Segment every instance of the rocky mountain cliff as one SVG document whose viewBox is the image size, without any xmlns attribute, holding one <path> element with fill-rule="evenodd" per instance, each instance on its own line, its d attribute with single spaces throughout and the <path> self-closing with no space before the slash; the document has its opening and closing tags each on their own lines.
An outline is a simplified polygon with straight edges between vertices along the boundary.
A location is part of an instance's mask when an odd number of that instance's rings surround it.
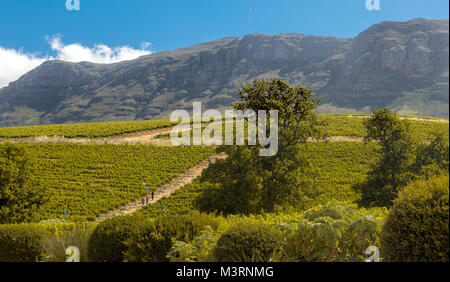
<svg viewBox="0 0 450 282">
<path fill-rule="evenodd" d="M 167 118 L 174 109 L 191 109 L 193 101 L 202 101 L 205 107 L 223 109 L 238 99 L 236 88 L 256 79 L 268 79 L 279 77 L 293 84 L 301 84 L 316 91 L 316 95 L 323 97 L 320 109 L 321 113 L 366 113 L 377 107 L 388 106 L 403 114 L 448 117 L 449 107 L 449 27 L 448 20 L 435 20 L 415 19 L 407 22 L 383 22 L 372 26 L 352 39 L 312 36 L 300 34 L 283 34 L 273 35 L 251 34 L 241 38 L 237 37 L 227 38 L 176 50 L 156 53 L 133 60 L 113 64 L 71 63 L 59 61 L 48 61 L 0 90 L 0 126 L 40 124 L 150 119 Z"/>
</svg>

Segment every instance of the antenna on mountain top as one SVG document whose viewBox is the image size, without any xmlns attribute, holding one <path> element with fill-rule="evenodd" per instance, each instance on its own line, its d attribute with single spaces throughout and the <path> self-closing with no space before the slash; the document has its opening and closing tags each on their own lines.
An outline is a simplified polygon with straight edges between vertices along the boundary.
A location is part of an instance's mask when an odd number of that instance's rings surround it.
<svg viewBox="0 0 450 282">
<path fill-rule="evenodd" d="M 251 34 L 252 26 L 252 1 L 250 1 L 250 5 L 249 16 L 249 34 Z"/>
</svg>

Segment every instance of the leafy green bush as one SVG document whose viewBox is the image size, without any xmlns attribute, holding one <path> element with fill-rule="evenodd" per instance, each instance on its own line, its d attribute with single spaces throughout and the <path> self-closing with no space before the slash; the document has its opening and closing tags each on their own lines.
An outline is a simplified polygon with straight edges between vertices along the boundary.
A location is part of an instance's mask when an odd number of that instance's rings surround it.
<svg viewBox="0 0 450 282">
<path fill-rule="evenodd" d="M 220 262 L 264 262 L 279 261 L 282 256 L 283 250 L 285 245 L 282 233 L 265 225 L 255 224 L 250 225 L 236 225 L 222 235 L 217 242 L 216 246 L 213 251 L 214 260 Z"/>
<path fill-rule="evenodd" d="M 382 243 L 383 249 L 383 255 L 386 260 L 390 261 L 417 262 L 415 261 L 427 262 L 449 261 L 449 176 L 441 176 L 426 180 L 420 180 L 412 183 L 399 192 L 398 198 L 394 202 L 394 206 L 389 214 L 383 229 Z"/>
<path fill-rule="evenodd" d="M 365 250 L 370 246 L 374 246 L 381 249 L 381 243 L 382 221 L 375 219 L 371 214 L 363 217 L 360 217 L 350 223 L 344 234 L 343 239 L 340 243 L 341 252 L 338 258 L 338 261 L 363 261 L 366 257 Z"/>
<path fill-rule="evenodd" d="M 128 250 L 126 253 L 126 258 L 128 261 L 151 262 L 149 261 L 164 262 L 169 261 L 168 254 L 173 244 L 177 241 L 191 242 L 198 234 L 208 226 L 216 230 L 220 222 L 213 216 L 196 213 L 187 215 L 181 216 L 161 216 L 154 221 L 146 224 L 141 228 L 140 232 L 135 234 L 128 242 Z"/>
<path fill-rule="evenodd" d="M 206 225 L 205 230 L 201 231 L 199 235 L 190 242 L 176 241 L 173 245 L 167 256 L 168 259 L 172 262 L 202 262 L 213 261 L 212 257 L 212 253 L 215 246 L 221 234 Z"/>
<path fill-rule="evenodd" d="M 46 237 L 43 241 L 43 248 L 46 262 L 65 262 L 67 258 L 66 252 L 66 248 L 70 246 L 74 246 L 78 248 L 80 252 L 80 261 L 85 262 L 89 261 L 88 256 L 88 245 L 91 234 L 95 226 L 91 223 L 74 223 L 72 224 L 66 224 L 67 226 L 61 230 L 55 230 L 50 236 Z M 42 226 L 45 228 L 45 225 Z"/>
<path fill-rule="evenodd" d="M 299 261 L 303 262 L 310 261 L 360 261 L 364 260 L 364 252 L 368 246 L 373 246 L 380 247 L 380 240 L 382 221 L 375 216 L 381 211 L 377 210 L 373 210 L 374 216 L 370 215 L 365 209 L 358 209 L 353 205 L 336 202 L 332 202 L 324 206 L 321 205 L 310 210 L 305 214 L 305 218 L 301 220 L 299 224 L 287 232 L 288 242 L 284 260 L 289 261 Z"/>
<path fill-rule="evenodd" d="M 349 225 L 344 220 L 335 220 L 330 217 L 322 217 L 320 218 L 316 218 L 312 221 L 304 220 L 298 225 L 288 243 L 287 256 L 287 261 L 335 261 L 337 256 L 339 255 L 339 244 L 343 238 L 343 234 Z"/>
<path fill-rule="evenodd" d="M 36 225 L 20 224 L 13 224 L 11 225 L 0 225 L 0 262 L 37 262 L 43 260 L 42 249 L 42 241 L 47 234 L 44 229 Z"/>
<path fill-rule="evenodd" d="M 129 216 L 119 216 L 102 222 L 95 228 L 90 237 L 88 247 L 88 256 L 90 260 L 98 262 L 122 262 L 124 259 L 124 253 L 127 249 L 126 241 L 140 231 L 140 229 L 144 223 L 143 220 Z"/>
</svg>

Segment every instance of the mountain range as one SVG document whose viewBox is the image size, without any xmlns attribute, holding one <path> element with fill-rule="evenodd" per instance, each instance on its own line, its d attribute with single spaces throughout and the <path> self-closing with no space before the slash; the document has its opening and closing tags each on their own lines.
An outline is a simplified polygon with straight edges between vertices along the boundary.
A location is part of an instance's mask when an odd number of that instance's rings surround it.
<svg viewBox="0 0 450 282">
<path fill-rule="evenodd" d="M 449 21 L 417 18 L 406 22 L 381 22 L 370 27 L 353 38 L 328 37 L 289 33 L 272 35 L 260 34 L 250 34 L 243 37 L 231 37 L 175 50 L 155 53 L 132 60 L 111 64 L 96 64 L 87 62 L 73 63 L 61 61 L 47 61 L 0 90 L 0 126 L 9 126 L 66 123 L 160 119 L 168 118 L 171 111 L 179 109 L 191 109 L 193 101 L 201 101 L 206 109 L 225 109 L 238 99 L 237 88 L 258 79 L 281 78 L 294 85 L 298 84 L 315 90 L 315 95 L 322 97 L 319 113 L 369 113 L 375 108 L 387 106 L 401 114 L 449 117 Z"/>
</svg>

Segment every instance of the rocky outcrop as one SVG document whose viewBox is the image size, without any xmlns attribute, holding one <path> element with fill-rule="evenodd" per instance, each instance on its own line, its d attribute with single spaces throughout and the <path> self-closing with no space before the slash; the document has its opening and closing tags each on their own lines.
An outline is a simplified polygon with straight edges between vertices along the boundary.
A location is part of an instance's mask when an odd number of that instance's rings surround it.
<svg viewBox="0 0 450 282">
<path fill-rule="evenodd" d="M 167 118 L 172 110 L 185 108 L 190 109 L 193 101 L 202 101 L 207 108 L 224 108 L 237 100 L 236 88 L 256 79 L 280 77 L 293 84 L 301 84 L 316 91 L 317 96 L 323 96 L 321 112 L 367 112 L 375 107 L 390 106 L 403 113 L 439 116 L 448 116 L 448 61 L 449 57 L 448 20 L 432 20 L 416 19 L 406 22 L 384 22 L 371 27 L 353 39 L 311 36 L 300 34 L 281 34 L 275 35 L 251 34 L 242 38 L 232 37 L 172 51 L 162 52 L 115 64 L 102 65 L 83 62 L 77 64 L 58 61 L 46 62 L 0 91 L 0 126 L 34 124 L 82 122 Z"/>
<path fill-rule="evenodd" d="M 422 19 L 417 19 L 402 23 L 390 22 L 384 22 L 373 26 L 361 33 L 353 40 L 351 49 L 346 55 L 346 59 L 339 74 L 323 91 L 328 98 L 337 95 L 343 99 L 336 104 L 345 104 L 347 100 L 357 99 L 358 106 L 386 106 L 409 92 L 415 92 L 422 89 L 426 92 L 430 92 L 430 88 L 440 83 L 446 84 L 446 94 L 444 86 L 441 93 L 448 97 L 448 74 L 449 46 L 448 21 L 430 21 Z"/>
</svg>

